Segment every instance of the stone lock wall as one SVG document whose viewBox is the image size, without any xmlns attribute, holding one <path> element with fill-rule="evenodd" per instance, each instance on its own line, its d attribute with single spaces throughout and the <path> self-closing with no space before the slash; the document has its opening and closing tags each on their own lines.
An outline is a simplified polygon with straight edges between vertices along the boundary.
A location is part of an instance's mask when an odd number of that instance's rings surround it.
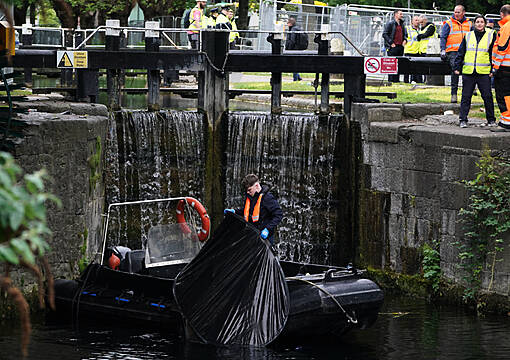
<svg viewBox="0 0 510 360">
<path fill-rule="evenodd" d="M 58 208 L 52 203 L 48 208 L 48 227 L 54 231 L 49 241 L 52 251 L 47 255 L 55 277 L 74 277 L 78 269 L 78 261 L 83 258 L 82 247 L 90 259 L 101 241 L 102 216 L 104 203 L 104 186 L 101 180 L 103 163 L 102 159 L 108 121 L 108 113 L 105 106 L 94 104 L 77 104 L 58 102 L 41 101 L 32 103 L 22 103 L 32 111 L 22 116 L 26 124 L 23 131 L 24 137 L 19 140 L 14 149 L 13 154 L 17 162 L 23 169 L 25 173 L 31 173 L 45 167 L 50 178 L 46 183 L 45 189 L 58 197 L 62 202 L 62 207 Z M 32 277 L 21 272 L 13 273 L 13 278 L 19 282 L 22 276 L 25 284 L 33 283 Z"/>
<path fill-rule="evenodd" d="M 468 202 L 468 195 L 460 181 L 474 178 L 477 171 L 476 163 L 479 159 L 485 146 L 497 154 L 507 155 L 510 148 L 510 134 L 492 133 L 485 127 L 478 127 L 476 122 L 467 129 L 458 128 L 458 115 L 441 115 L 447 110 L 456 110 L 453 104 L 414 104 L 410 105 L 388 104 L 355 104 L 351 120 L 360 127 L 362 155 L 361 166 L 359 245 L 360 261 L 365 265 L 411 275 L 421 273 L 422 246 L 435 240 L 440 242 L 441 267 L 444 277 L 461 284 L 462 275 L 458 267 L 458 250 L 452 243 L 463 238 L 458 212 Z M 502 295 L 509 295 L 510 251 L 508 245 L 501 257 L 505 260 L 497 263 L 492 291 Z M 487 289 L 491 275 L 489 271 L 484 271 L 482 288 Z"/>
</svg>

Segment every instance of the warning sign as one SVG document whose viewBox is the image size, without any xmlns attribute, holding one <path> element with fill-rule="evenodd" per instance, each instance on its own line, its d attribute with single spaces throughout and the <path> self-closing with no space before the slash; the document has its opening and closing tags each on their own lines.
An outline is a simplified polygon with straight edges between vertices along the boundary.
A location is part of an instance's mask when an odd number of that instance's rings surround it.
<svg viewBox="0 0 510 360">
<path fill-rule="evenodd" d="M 364 57 L 364 74 L 398 74 L 398 59 L 395 57 Z"/>
<path fill-rule="evenodd" d="M 57 51 L 57 68 L 88 68 L 88 60 L 87 51 Z"/>
</svg>

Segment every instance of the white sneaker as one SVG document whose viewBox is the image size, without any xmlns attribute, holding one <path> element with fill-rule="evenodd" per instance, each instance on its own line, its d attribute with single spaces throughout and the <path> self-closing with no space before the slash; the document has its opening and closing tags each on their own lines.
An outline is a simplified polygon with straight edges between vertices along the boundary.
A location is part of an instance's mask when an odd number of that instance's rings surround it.
<svg viewBox="0 0 510 360">
<path fill-rule="evenodd" d="M 460 120 L 459 124 L 460 128 L 466 128 L 468 127 L 467 122 L 466 120 Z"/>
</svg>

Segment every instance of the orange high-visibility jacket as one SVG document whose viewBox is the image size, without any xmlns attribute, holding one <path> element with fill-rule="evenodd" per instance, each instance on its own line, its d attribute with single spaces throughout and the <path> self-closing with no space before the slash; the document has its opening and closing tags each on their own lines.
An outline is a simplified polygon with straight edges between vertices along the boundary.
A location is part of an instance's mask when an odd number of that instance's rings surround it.
<svg viewBox="0 0 510 360">
<path fill-rule="evenodd" d="M 472 22 L 466 18 L 461 24 L 457 19 L 452 17 L 446 21 L 443 25 L 447 23 L 450 28 L 450 32 L 447 38 L 446 47 L 445 51 L 448 52 L 454 51 L 458 51 L 461 43 L 465 35 L 471 31 Z"/>
<path fill-rule="evenodd" d="M 500 30 L 497 35 L 492 52 L 492 59 L 493 69 L 498 69 L 502 66 L 509 67 L 510 69 L 510 47 L 509 43 L 510 39 L 510 15 L 508 15 L 500 21 L 499 20 Z"/>
</svg>

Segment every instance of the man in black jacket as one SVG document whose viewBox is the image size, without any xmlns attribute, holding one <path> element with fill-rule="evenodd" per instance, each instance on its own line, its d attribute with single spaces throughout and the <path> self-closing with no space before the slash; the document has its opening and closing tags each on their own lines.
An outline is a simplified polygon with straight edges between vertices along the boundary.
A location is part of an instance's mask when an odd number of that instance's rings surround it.
<svg viewBox="0 0 510 360">
<path fill-rule="evenodd" d="M 404 46 L 406 43 L 407 33 L 406 29 L 404 25 L 403 16 L 403 12 L 400 10 L 394 10 L 394 18 L 386 24 L 383 33 L 384 44 L 387 52 L 387 56 L 403 56 L 404 52 Z M 391 82 L 399 82 L 399 75 L 389 75 L 387 79 Z"/>
<path fill-rule="evenodd" d="M 289 33 L 288 31 L 287 38 L 285 44 L 285 49 L 288 50 L 299 50 L 298 47 L 298 37 L 303 34 L 300 34 L 292 33 L 295 31 L 301 31 L 301 28 L 297 25 L 296 24 L 296 19 L 292 17 L 289 17 L 287 24 Z M 301 81 L 302 79 L 299 74 L 300 73 L 293 73 L 293 81 Z"/>
<path fill-rule="evenodd" d="M 270 193 L 268 186 L 261 186 L 257 175 L 253 174 L 248 174 L 242 181 L 242 185 L 246 192 L 246 196 L 244 208 L 234 209 L 225 209 L 225 212 L 232 212 L 244 217 L 245 221 L 254 225 L 260 232 L 261 238 L 266 239 L 273 245 L 273 236 L 277 226 L 283 218 L 283 213 L 276 198 Z"/>
</svg>

